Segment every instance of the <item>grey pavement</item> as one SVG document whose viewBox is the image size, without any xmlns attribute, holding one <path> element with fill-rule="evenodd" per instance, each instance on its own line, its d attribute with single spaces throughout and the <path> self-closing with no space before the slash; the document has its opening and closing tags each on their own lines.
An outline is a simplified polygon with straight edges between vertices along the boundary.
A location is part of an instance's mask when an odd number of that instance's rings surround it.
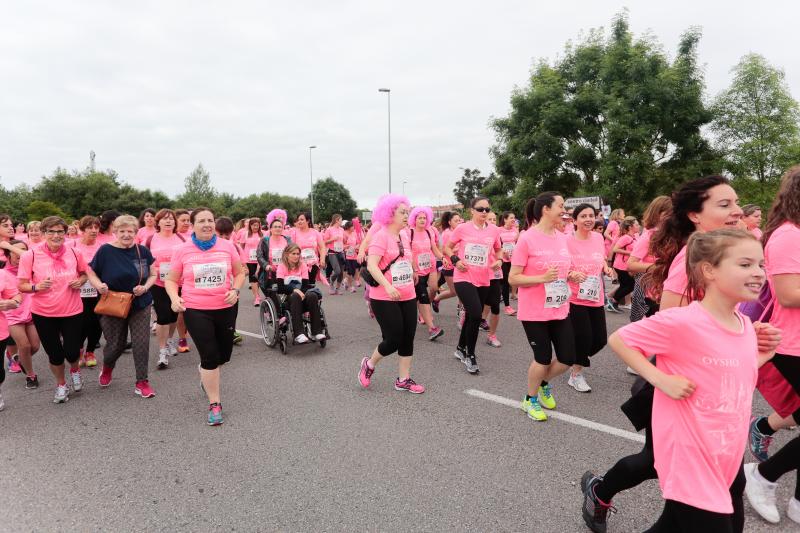
<svg viewBox="0 0 800 533">
<path fill-rule="evenodd" d="M 0 416 L 0 531 L 538 531 L 587 532 L 581 518 L 580 476 L 587 468 L 602 473 L 624 455 L 636 452 L 641 445 L 603 432 L 552 419 L 543 424 L 529 420 L 522 411 L 465 394 L 471 388 L 517 400 L 525 394 L 526 370 L 532 356 L 517 318 L 503 316 L 498 334 L 503 348 L 489 348 L 482 333 L 478 350 L 480 375 L 469 375 L 452 354 L 457 338 L 454 300 L 445 301 L 437 318 L 447 335 L 431 343 L 419 328 L 412 376 L 429 390 L 419 397 L 393 390 L 397 357 L 386 358 L 377 369 L 370 390 L 362 390 L 356 381 L 359 362 L 379 341 L 378 325 L 367 317 L 362 294 L 324 297 L 324 305 L 333 338 L 324 350 L 316 346 L 293 347 L 286 356 L 248 335 L 221 373 L 225 425 L 209 428 L 205 423 L 207 405 L 198 384 L 196 349 L 173 358 L 168 370 L 156 371 L 156 341 L 151 344 L 151 381 L 158 396 L 145 400 L 133 395 L 133 363 L 129 353 L 120 359 L 110 388 L 99 389 L 96 369 L 83 370 L 88 385 L 63 406 L 52 404 L 53 382 L 42 353 L 34 357 L 42 386 L 36 391 L 24 390 L 24 377 L 10 374 L 2 388 L 7 406 Z M 604 349 L 585 373 L 594 392 L 583 395 L 568 387 L 564 376 L 553 383 L 559 411 L 625 430 L 633 430 L 618 407 L 628 397 L 632 378 L 608 349 Z M 663 507 L 657 483 L 653 480 L 616 497 L 618 513 L 610 517 L 610 532 L 642 531 L 654 522 Z M 781 480 L 779 499 L 783 520 L 777 527 L 765 523 L 748 506 L 746 531 L 770 532 L 800 530 L 785 515 L 785 505 L 793 491 L 794 475 Z M 259 333 L 257 314 L 250 295 L 244 295 L 237 329 Z M 774 451 L 797 433 L 786 430 L 775 439 Z M 608 315 L 610 331 L 624 323 L 622 315 Z M 769 412 L 762 399 L 756 398 L 756 412 Z"/>
</svg>

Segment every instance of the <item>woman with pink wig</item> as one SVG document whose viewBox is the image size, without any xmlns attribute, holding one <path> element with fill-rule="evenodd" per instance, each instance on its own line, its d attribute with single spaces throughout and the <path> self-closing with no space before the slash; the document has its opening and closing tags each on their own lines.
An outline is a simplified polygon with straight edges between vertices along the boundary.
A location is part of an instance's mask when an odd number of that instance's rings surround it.
<svg viewBox="0 0 800 533">
<path fill-rule="evenodd" d="M 399 371 L 394 386 L 396 390 L 419 394 L 426 390 L 410 377 L 414 338 L 416 330 L 416 303 L 415 284 L 418 276 L 416 265 L 412 262 L 411 244 L 406 234 L 401 231 L 407 224 L 409 213 L 409 201 L 404 195 L 388 194 L 380 198 L 373 212 L 373 220 L 381 224 L 382 228 L 373 235 L 368 249 L 367 268 L 377 285 L 370 288 L 371 307 L 382 333 L 382 341 L 376 348 L 371 356 L 362 358 L 358 379 L 363 388 L 369 387 L 376 366 L 383 358 L 397 351 L 399 358 Z"/>
<path fill-rule="evenodd" d="M 430 303 L 429 284 L 430 277 L 436 273 L 436 260 L 443 257 L 436 241 L 436 236 L 431 227 L 433 213 L 430 207 L 424 206 L 419 206 L 412 209 L 409 218 L 409 227 L 402 231 L 408 236 L 412 251 L 412 260 L 417 269 L 418 275 L 418 280 L 415 287 L 418 311 L 424 322 L 428 327 L 429 340 L 433 341 L 444 334 L 444 330 L 434 325 Z"/>
</svg>

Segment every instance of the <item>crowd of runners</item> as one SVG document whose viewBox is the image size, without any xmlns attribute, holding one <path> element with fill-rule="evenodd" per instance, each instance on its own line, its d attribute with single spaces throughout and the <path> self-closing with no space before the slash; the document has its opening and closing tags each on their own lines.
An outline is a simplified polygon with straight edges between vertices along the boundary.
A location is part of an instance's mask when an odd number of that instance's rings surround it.
<svg viewBox="0 0 800 533">
<path fill-rule="evenodd" d="M 86 370 L 98 366 L 99 387 L 111 387 L 117 362 L 130 350 L 136 374 L 134 393 L 146 399 L 156 395 L 149 380 L 151 335 L 158 340 L 157 368 L 165 370 L 176 353 L 198 351 L 200 383 L 208 400 L 207 424 L 223 424 L 219 369 L 232 358 L 241 290 L 251 290 L 256 308 L 265 298 L 287 313 L 293 345 L 328 340 L 322 310 L 322 297 L 363 292 L 367 313 L 380 328 L 380 343 L 359 362 L 358 383 L 369 387 L 383 358 L 397 353 L 396 391 L 423 394 L 426 387 L 411 377 L 417 327 L 426 327 L 426 341 L 435 342 L 445 334 L 439 308 L 455 305 L 459 332 L 454 357 L 469 374 L 480 375 L 479 350 L 503 349 L 497 328 L 502 316 L 518 320 L 533 352 L 526 378 L 520 377 L 521 410 L 538 423 L 557 407 L 553 378 L 568 372 L 567 385 L 584 394 L 592 390 L 583 371 L 607 344 L 638 379 L 621 407 L 637 431 L 645 430 L 645 445 L 639 453 L 621 459 L 601 475 L 588 470 L 581 480 L 583 519 L 592 531 L 604 533 L 615 494 L 657 477 L 665 501 L 662 514 L 649 531 L 742 532 L 745 495 L 761 517 L 776 524 L 781 520 L 775 494 L 780 477 L 800 467 L 800 436 L 772 454 L 773 435 L 800 422 L 800 188 L 800 165 L 786 171 L 778 194 L 763 221 L 761 206 L 742 206 L 725 177 L 711 176 L 686 182 L 669 196 L 656 197 L 638 218 L 615 208 L 607 219 L 590 203 L 566 209 L 564 196 L 546 191 L 529 200 L 522 213 L 494 212 L 488 198 L 475 197 L 462 213 L 446 212 L 435 218 L 431 207 L 416 205 L 402 194 L 381 196 L 368 224 L 336 215 L 320 226 L 305 212 L 289 214 L 281 209 L 235 222 L 207 208 L 145 210 L 137 217 L 110 211 L 69 222 L 54 216 L 24 224 L 0 214 L 0 345 L 6 364 L 0 366 L 0 385 L 7 371 L 25 377 L 18 385 L 37 389 L 45 355 L 53 379 L 55 404 L 63 403 L 86 387 Z M 788 518 L 800 524 L 800 477 L 785 510 Z M 631 322 L 608 336 L 605 314 L 626 312 Z M 768 401 L 774 412 L 751 414 L 755 388 Z M 756 462 L 744 462 L 747 448 Z"/>
</svg>

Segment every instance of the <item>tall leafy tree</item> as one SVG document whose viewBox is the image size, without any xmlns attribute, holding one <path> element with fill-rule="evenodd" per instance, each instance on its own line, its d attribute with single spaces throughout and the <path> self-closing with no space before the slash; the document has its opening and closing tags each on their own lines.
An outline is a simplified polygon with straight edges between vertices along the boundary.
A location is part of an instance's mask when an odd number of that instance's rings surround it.
<svg viewBox="0 0 800 533">
<path fill-rule="evenodd" d="M 349 191 L 345 186 L 329 176 L 314 183 L 313 188 L 313 198 L 315 222 L 324 222 L 329 221 L 332 215 L 336 213 L 341 214 L 346 220 L 357 215 L 357 204 L 353 199 Z"/>
<path fill-rule="evenodd" d="M 533 69 L 528 86 L 512 91 L 510 115 L 492 121 L 498 142 L 492 150 L 497 172 L 503 180 L 493 185 L 508 188 L 504 194 L 514 193 L 507 201 L 510 205 L 522 205 L 526 199 L 543 190 L 558 190 L 567 195 L 592 193 L 602 195 L 613 205 L 639 209 L 653 196 L 670 190 L 685 179 L 717 170 L 720 165 L 717 155 L 701 135 L 700 129 L 713 118 L 701 100 L 704 86 L 701 70 L 697 66 L 696 50 L 700 37 L 699 30 L 690 29 L 682 37 L 674 60 L 670 61 L 653 38 L 648 36 L 635 38 L 630 30 L 626 14 L 622 13 L 613 20 L 609 36 L 602 30 L 593 30 L 580 42 L 567 44 L 562 57 L 552 63 L 542 61 Z"/>
<path fill-rule="evenodd" d="M 715 117 L 711 127 L 720 150 L 725 154 L 726 166 L 735 177 L 756 178 L 762 184 L 777 179 L 788 166 L 796 162 L 800 153 L 800 108 L 790 92 L 785 80 L 783 71 L 770 65 L 762 55 L 748 54 L 732 69 L 733 77 L 731 85 L 716 97 L 712 107 Z"/>
<path fill-rule="evenodd" d="M 210 173 L 199 162 L 198 166 L 184 179 L 185 191 L 176 199 L 176 203 L 180 206 L 189 208 L 197 206 L 204 206 L 216 209 L 218 201 L 218 195 L 211 183 Z"/>
<path fill-rule="evenodd" d="M 461 177 L 456 183 L 453 193 L 457 201 L 466 207 L 473 198 L 481 194 L 483 189 L 494 176 L 485 177 L 481 175 L 481 171 L 478 169 L 463 168 L 463 173 Z"/>
</svg>

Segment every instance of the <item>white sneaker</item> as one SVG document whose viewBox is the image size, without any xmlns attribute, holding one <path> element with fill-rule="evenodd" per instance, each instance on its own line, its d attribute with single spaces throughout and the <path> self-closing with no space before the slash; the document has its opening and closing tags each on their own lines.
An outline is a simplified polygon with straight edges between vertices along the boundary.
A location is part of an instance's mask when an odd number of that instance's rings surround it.
<svg viewBox="0 0 800 533">
<path fill-rule="evenodd" d="M 63 385 L 57 385 L 54 398 L 54 403 L 63 403 L 69 400 L 68 392 L 69 394 L 69 389 L 66 383 Z"/>
<path fill-rule="evenodd" d="M 763 478 L 763 476 L 757 471 L 758 463 L 750 463 L 744 465 L 744 470 L 746 477 L 745 493 L 750 504 L 757 513 L 768 522 L 779 524 L 780 516 L 776 504 L 776 499 L 775 492 L 777 487 L 777 483 L 773 483 Z"/>
<path fill-rule="evenodd" d="M 167 342 L 167 347 L 169 351 L 169 355 L 172 356 L 177 355 L 178 351 L 177 347 L 178 343 L 177 339 L 169 339 Z"/>
<path fill-rule="evenodd" d="M 83 386 L 82 381 L 82 377 L 80 371 L 76 372 L 70 372 L 71 379 L 74 391 L 77 392 L 81 391 Z"/>
<path fill-rule="evenodd" d="M 170 350 L 168 346 L 164 348 L 159 350 L 159 359 L 157 365 L 158 369 L 163 369 L 167 368 L 169 363 L 168 358 L 170 354 Z"/>
<path fill-rule="evenodd" d="M 304 344 L 309 342 L 309 340 L 307 336 L 306 335 L 302 333 L 295 337 L 295 344 Z"/>
<path fill-rule="evenodd" d="M 631 305 L 629 304 L 625 304 L 617 306 L 621 309 L 627 310 L 631 310 Z"/>
<path fill-rule="evenodd" d="M 627 367 L 626 368 L 626 372 L 631 375 L 638 376 L 638 373 L 633 369 L 629 366 Z"/>
<path fill-rule="evenodd" d="M 315 334 L 314 339 L 317 341 L 321 341 L 326 339 L 326 335 L 324 333 L 320 333 L 316 335 Z"/>
<path fill-rule="evenodd" d="M 800 501 L 793 497 L 789 501 L 787 509 L 787 516 L 796 523 L 800 524 Z M 0 398 L 0 405 L 2 404 L 2 400 Z"/>
<path fill-rule="evenodd" d="M 576 391 L 584 393 L 591 392 L 592 389 L 586 381 L 582 373 L 576 374 L 571 374 L 568 380 L 568 384 L 573 387 Z"/>
</svg>

